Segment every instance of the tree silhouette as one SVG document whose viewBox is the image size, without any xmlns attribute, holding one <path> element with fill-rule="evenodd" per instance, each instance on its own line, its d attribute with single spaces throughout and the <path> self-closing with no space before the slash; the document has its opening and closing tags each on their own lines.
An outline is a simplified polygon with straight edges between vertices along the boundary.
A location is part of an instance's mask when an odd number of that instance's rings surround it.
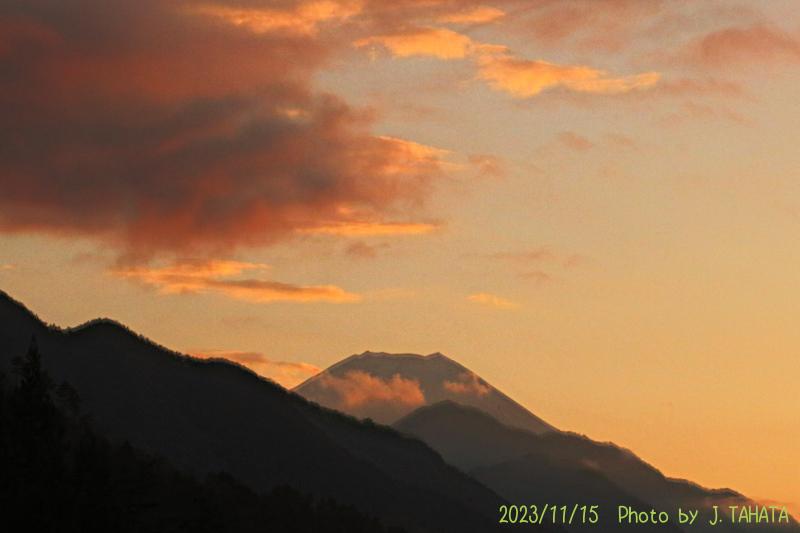
<svg viewBox="0 0 800 533">
<path fill-rule="evenodd" d="M 48 373 L 42 369 L 41 355 L 34 335 L 31 342 L 25 358 L 15 357 L 12 362 L 14 371 L 21 379 L 19 387 L 19 396 L 23 409 L 30 410 L 30 415 L 37 419 L 47 418 L 54 410 L 54 404 L 49 392 L 55 387 Z"/>
</svg>

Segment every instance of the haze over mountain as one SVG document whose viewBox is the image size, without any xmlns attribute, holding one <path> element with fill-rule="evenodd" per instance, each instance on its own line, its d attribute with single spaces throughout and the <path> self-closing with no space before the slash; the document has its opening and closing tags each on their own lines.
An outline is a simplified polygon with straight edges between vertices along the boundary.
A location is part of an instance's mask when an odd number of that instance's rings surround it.
<svg viewBox="0 0 800 533">
<path fill-rule="evenodd" d="M 477 408 L 509 426 L 536 432 L 547 432 L 555 429 L 465 367 L 439 353 L 427 355 L 375 353 L 367 351 L 340 361 L 295 387 L 293 391 L 319 404 L 361 418 L 370 418 L 379 423 L 392 424 L 421 406 L 430 405 L 446 400 Z"/>
<path fill-rule="evenodd" d="M 602 528 L 574 525 L 567 527 L 572 531 L 615 531 L 630 528 L 641 531 L 680 531 L 674 522 L 663 526 L 618 524 L 617 510 L 620 505 L 629 506 L 638 511 L 653 509 L 666 512 L 677 522 L 679 508 L 700 510 L 700 519 L 690 526 L 679 526 L 688 531 L 710 532 L 759 531 L 783 531 L 800 532 L 800 526 L 792 519 L 790 524 L 734 523 L 729 518 L 723 523 L 712 526 L 708 523 L 714 517 L 713 505 L 728 513 L 730 506 L 764 506 L 732 490 L 709 490 L 688 481 L 668 478 L 632 453 L 611 443 L 599 443 L 581 435 L 556 431 L 538 434 L 505 425 L 478 409 L 446 401 L 430 406 L 422 407 L 394 424 L 398 430 L 420 438 L 441 454 L 450 463 L 460 468 L 513 502 L 528 501 L 570 506 L 592 502 L 603 510 L 601 517 L 609 518 Z"/>
<path fill-rule="evenodd" d="M 443 462 L 440 456 L 418 440 L 405 438 L 389 428 L 368 425 L 338 413 L 322 409 L 239 366 L 221 360 L 199 360 L 166 350 L 110 320 L 97 320 L 67 331 L 47 326 L 23 306 L 0 291 L 0 369 L 10 376 L 12 357 L 25 354 L 33 334 L 37 339 L 44 367 L 57 382 L 68 381 L 83 399 L 81 414 L 91 415 L 96 426 L 115 441 L 126 440 L 148 452 L 163 456 L 184 471 L 200 474 L 225 470 L 258 491 L 286 483 L 318 497 L 330 497 L 382 518 L 385 524 L 405 526 L 409 531 L 451 531 L 483 533 L 500 530 L 498 509 L 506 502 L 482 485 Z"/>
</svg>

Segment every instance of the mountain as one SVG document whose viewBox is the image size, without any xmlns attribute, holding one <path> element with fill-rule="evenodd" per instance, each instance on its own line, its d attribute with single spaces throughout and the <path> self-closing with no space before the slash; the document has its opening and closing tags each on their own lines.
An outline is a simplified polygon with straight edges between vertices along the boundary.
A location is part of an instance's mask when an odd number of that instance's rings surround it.
<svg viewBox="0 0 800 533">
<path fill-rule="evenodd" d="M 420 407 L 447 400 L 463 405 L 475 407 L 509 426 L 536 432 L 547 432 L 555 429 L 463 366 L 439 353 L 424 356 L 413 354 L 394 354 L 366 352 L 350 357 L 330 367 L 294 388 L 295 392 L 316 403 L 361 418 L 369 418 L 383 424 L 391 424 Z"/>
<path fill-rule="evenodd" d="M 792 519 L 790 524 L 742 523 L 738 511 L 736 524 L 728 517 L 724 524 L 708 525 L 714 516 L 713 505 L 729 512 L 729 506 L 748 506 L 753 510 L 757 503 L 732 490 L 709 490 L 688 481 L 668 478 L 632 453 L 611 443 L 599 443 L 580 435 L 563 432 L 551 432 L 539 434 L 510 427 L 477 409 L 450 402 L 441 403 L 420 408 L 394 424 L 395 428 L 406 434 L 418 437 L 440 453 L 445 460 L 471 475 L 513 502 L 527 501 L 571 506 L 587 504 L 597 505 L 610 520 L 592 527 L 568 526 L 569 531 L 616 531 L 628 528 L 644 531 L 678 531 L 680 527 L 688 531 L 725 533 L 739 531 L 800 532 L 800 526 Z M 617 510 L 620 504 L 638 511 L 666 511 L 673 522 L 654 528 L 650 525 L 634 524 L 618 524 Z M 690 526 L 678 524 L 678 508 L 700 510 L 698 521 Z"/>
<path fill-rule="evenodd" d="M 163 533 L 167 531 L 226 533 L 405 533 L 403 528 L 384 528 L 376 518 L 359 513 L 354 507 L 341 505 L 330 499 L 316 500 L 286 486 L 277 487 L 268 492 L 256 493 L 227 473 L 209 474 L 202 479 L 180 472 L 162 458 L 154 457 L 137 450 L 127 442 L 115 445 L 93 428 L 91 422 L 72 416 L 78 404 L 76 395 L 65 386 L 56 387 L 42 367 L 39 351 L 33 343 L 24 358 L 15 365 L 20 375 L 16 385 L 0 372 L 0 531 L 6 533 L 49 532 L 54 531 Z"/>
<path fill-rule="evenodd" d="M 500 506 L 508 503 L 481 484 L 446 464 L 439 455 L 418 440 L 407 438 L 389 428 L 367 424 L 313 404 L 242 367 L 222 360 L 199 360 L 164 349 L 110 320 L 96 320 L 68 331 L 46 325 L 23 306 L 0 291 L 0 370 L 10 377 L 13 357 L 24 355 L 34 334 L 37 340 L 43 365 L 56 382 L 67 381 L 82 397 L 81 415 L 89 415 L 98 429 L 117 443 L 125 440 L 148 453 L 162 456 L 186 473 L 201 474 L 227 471 L 257 492 L 286 484 L 323 498 L 331 498 L 378 517 L 387 525 L 399 525 L 411 531 L 453 531 L 482 533 L 502 530 L 498 523 Z"/>
</svg>

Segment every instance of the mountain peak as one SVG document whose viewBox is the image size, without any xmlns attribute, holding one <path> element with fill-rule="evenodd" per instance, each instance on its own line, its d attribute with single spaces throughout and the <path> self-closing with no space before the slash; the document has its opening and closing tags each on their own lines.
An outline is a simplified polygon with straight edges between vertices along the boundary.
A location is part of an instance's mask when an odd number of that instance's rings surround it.
<svg viewBox="0 0 800 533">
<path fill-rule="evenodd" d="M 296 387 L 294 391 L 312 401 L 357 417 L 368 418 L 390 425 L 420 407 L 448 400 L 458 404 L 477 408 L 510 426 L 537 432 L 551 431 L 555 429 L 509 398 L 463 365 L 438 352 L 427 355 L 365 351 L 342 360 Z"/>
</svg>

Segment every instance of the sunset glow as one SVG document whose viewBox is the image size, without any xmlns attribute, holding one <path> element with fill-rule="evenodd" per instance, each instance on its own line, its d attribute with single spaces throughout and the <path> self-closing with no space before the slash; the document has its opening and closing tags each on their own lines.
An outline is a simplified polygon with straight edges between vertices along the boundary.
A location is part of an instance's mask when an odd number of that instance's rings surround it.
<svg viewBox="0 0 800 533">
<path fill-rule="evenodd" d="M 352 354 L 368 350 L 397 353 L 442 353 L 467 367 L 553 426 L 626 447 L 667 474 L 714 488 L 728 487 L 760 501 L 781 502 L 800 515 L 800 356 L 800 103 L 800 2 L 731 0 L 643 1 L 595 0 L 185 0 L 10 0 L 0 6 L 0 288 L 50 322 L 66 327 L 108 316 L 165 346 L 199 357 L 226 357 L 289 387 Z M 419 383 L 354 374 L 325 384 L 348 405 L 375 399 L 420 406 Z M 481 395 L 484 385 L 469 375 L 448 385 L 453 393 Z"/>
</svg>

